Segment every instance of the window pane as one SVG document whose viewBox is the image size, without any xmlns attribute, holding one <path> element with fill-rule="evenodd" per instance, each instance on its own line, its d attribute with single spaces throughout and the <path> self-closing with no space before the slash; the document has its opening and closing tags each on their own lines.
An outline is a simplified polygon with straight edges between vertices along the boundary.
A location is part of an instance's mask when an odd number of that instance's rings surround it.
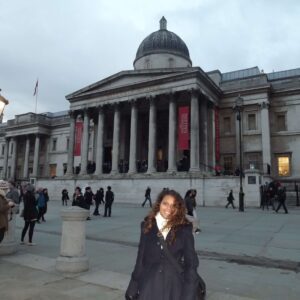
<svg viewBox="0 0 300 300">
<path fill-rule="evenodd" d="M 285 115 L 283 114 L 279 114 L 281 115 L 277 115 L 277 130 L 280 131 L 284 131 L 286 130 L 285 119 Z"/>
<path fill-rule="evenodd" d="M 254 114 L 249 114 L 248 117 L 248 130 L 256 130 L 256 115 Z"/>
<path fill-rule="evenodd" d="M 283 157 L 278 157 L 278 175 L 281 176 L 289 176 L 290 174 L 290 158 L 287 156 L 281 156 Z"/>
<path fill-rule="evenodd" d="M 229 117 L 224 117 L 223 121 L 224 123 L 224 133 L 230 133 L 231 131 L 231 118 Z"/>
</svg>

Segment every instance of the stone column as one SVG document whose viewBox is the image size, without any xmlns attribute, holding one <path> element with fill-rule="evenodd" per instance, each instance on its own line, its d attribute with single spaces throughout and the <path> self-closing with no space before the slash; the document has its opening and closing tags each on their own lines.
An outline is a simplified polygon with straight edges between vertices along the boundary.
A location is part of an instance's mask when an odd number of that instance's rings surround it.
<svg viewBox="0 0 300 300">
<path fill-rule="evenodd" d="M 208 134 L 207 117 L 208 111 L 207 106 L 207 102 L 206 98 L 202 98 L 200 104 L 201 121 L 201 126 L 200 130 L 201 134 L 201 154 L 202 152 L 201 159 L 201 168 L 204 173 L 208 170 Z"/>
<path fill-rule="evenodd" d="M 16 175 L 16 171 L 17 157 L 17 142 L 16 138 L 12 138 L 11 143 L 12 143 L 11 145 L 13 148 L 11 160 L 11 178 L 14 179 L 15 179 Z"/>
<path fill-rule="evenodd" d="M 210 111 L 211 115 L 212 129 L 212 159 L 211 163 L 212 167 L 215 167 L 216 165 L 216 134 L 215 117 L 215 107 L 213 106 L 211 106 Z"/>
<path fill-rule="evenodd" d="M 35 140 L 34 156 L 33 167 L 32 177 L 37 177 L 38 175 L 39 158 L 40 137 L 37 133 Z"/>
<path fill-rule="evenodd" d="M 120 115 L 119 104 L 115 105 L 114 118 L 113 138 L 112 160 L 112 168 L 111 173 L 114 174 L 119 173 L 119 167 L 118 169 L 119 159 L 119 149 L 120 129 Z"/>
<path fill-rule="evenodd" d="M 154 98 L 150 97 L 149 121 L 149 131 L 148 152 L 148 166 L 147 173 L 150 174 L 156 172 L 156 107 Z"/>
<path fill-rule="evenodd" d="M 98 114 L 98 119 L 97 138 L 97 142 L 96 161 L 96 167 L 95 174 L 97 175 L 101 175 L 103 172 L 103 137 L 104 133 L 103 129 L 104 121 L 104 117 L 103 108 L 101 107 L 99 107 Z"/>
<path fill-rule="evenodd" d="M 263 171 L 266 175 L 268 172 L 268 164 L 271 168 L 271 151 L 270 132 L 269 111 L 269 103 L 264 101 L 261 105 L 261 122 L 262 142 L 262 149 L 263 167 Z"/>
<path fill-rule="evenodd" d="M 8 137 L 5 141 L 4 157 L 3 172 L 3 178 L 6 179 L 7 177 L 7 172 L 8 160 L 9 144 L 9 139 Z"/>
<path fill-rule="evenodd" d="M 8 224 L 8 230 L 5 234 L 3 241 L 0 244 L 0 255 L 6 255 L 11 254 L 17 252 L 18 246 L 17 247 L 17 242 L 15 237 L 16 221 L 16 214 L 19 209 L 19 205 L 15 205 L 15 207 L 13 207 L 9 213 L 9 220 L 11 217 L 11 219 Z"/>
<path fill-rule="evenodd" d="M 23 178 L 28 178 L 28 169 L 29 159 L 30 143 L 30 139 L 28 135 L 26 138 L 25 154 L 24 161 Z"/>
<path fill-rule="evenodd" d="M 174 93 L 170 95 L 169 108 L 169 130 L 168 151 L 168 172 L 170 173 L 175 172 L 177 171 L 176 162 L 176 106 Z"/>
<path fill-rule="evenodd" d="M 75 129 L 76 115 L 74 111 L 70 111 L 69 114 L 70 118 L 70 122 L 69 141 L 68 156 L 67 167 L 66 176 L 71 176 L 73 175 L 74 159 L 74 152 L 75 134 Z"/>
<path fill-rule="evenodd" d="M 86 219 L 89 215 L 89 211 L 76 206 L 75 206 L 61 210 L 61 215 L 63 222 L 62 227 L 62 231 L 60 252 L 60 256 L 56 260 L 56 267 L 57 271 L 74 273 L 82 272 L 88 270 L 89 266 L 89 262 L 86 253 Z"/>
<path fill-rule="evenodd" d="M 190 172 L 198 172 L 200 171 L 199 164 L 199 109 L 198 96 L 198 92 L 192 89 L 191 94 L 191 123 L 190 128 L 191 126 L 190 139 L 191 143 L 190 144 L 191 149 L 190 150 Z"/>
<path fill-rule="evenodd" d="M 136 163 L 137 142 L 137 119 L 138 115 L 137 111 L 136 102 L 134 99 L 131 103 L 131 118 L 130 137 L 130 148 L 129 165 L 129 169 L 128 173 L 132 174 L 137 172 Z"/>
<path fill-rule="evenodd" d="M 84 112 L 83 132 L 82 142 L 81 163 L 80 175 L 86 175 L 87 173 L 88 156 L 89 146 L 89 127 L 90 119 L 88 109 L 85 109 Z"/>
</svg>

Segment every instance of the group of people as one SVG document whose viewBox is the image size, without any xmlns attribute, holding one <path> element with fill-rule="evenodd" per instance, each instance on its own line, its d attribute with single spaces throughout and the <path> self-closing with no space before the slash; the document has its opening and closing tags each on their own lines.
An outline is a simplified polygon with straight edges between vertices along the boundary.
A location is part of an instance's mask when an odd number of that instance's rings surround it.
<svg viewBox="0 0 300 300">
<path fill-rule="evenodd" d="M 107 187 L 107 191 L 104 193 L 104 188 L 101 188 L 94 194 L 90 186 L 85 188 L 84 193 L 80 187 L 76 187 L 72 199 L 72 206 L 77 206 L 90 211 L 91 206 L 95 203 L 95 208 L 93 214 L 95 216 L 100 216 L 99 207 L 103 202 L 104 206 L 104 217 L 111 217 L 112 207 L 114 200 L 114 194 L 110 186 Z M 61 193 L 62 193 L 62 205 L 68 205 L 68 200 L 70 200 L 67 189 L 63 189 Z M 90 215 L 86 220 L 91 220 Z"/>
<path fill-rule="evenodd" d="M 267 210 L 269 210 L 269 206 L 272 206 L 272 208 L 277 214 L 281 207 L 282 207 L 287 215 L 288 211 L 285 203 L 286 201 L 286 187 L 282 186 L 279 182 L 273 182 L 269 184 L 267 183 L 266 183 L 260 187 L 261 197 L 260 207 L 264 210 L 266 206 Z M 234 210 L 235 209 L 233 192 L 231 189 L 227 198 L 227 203 L 225 207 L 226 207 L 227 209 L 230 204 Z M 277 209 L 275 206 L 275 201 L 278 201 Z"/>
</svg>

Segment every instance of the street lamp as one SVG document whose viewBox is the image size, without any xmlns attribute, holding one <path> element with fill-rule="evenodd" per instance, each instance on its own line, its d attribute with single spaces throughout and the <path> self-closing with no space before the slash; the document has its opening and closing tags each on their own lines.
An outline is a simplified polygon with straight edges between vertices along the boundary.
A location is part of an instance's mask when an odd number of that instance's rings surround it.
<svg viewBox="0 0 300 300">
<path fill-rule="evenodd" d="M 242 146 L 242 142 L 241 119 L 241 115 L 243 108 L 243 98 L 239 95 L 235 102 L 233 109 L 237 114 L 237 119 L 239 123 L 239 148 L 240 158 L 239 156 L 240 164 L 240 175 L 239 173 L 240 178 L 240 182 L 239 201 L 239 211 L 243 212 L 244 210 L 244 200 L 243 183 L 242 185 L 243 177 L 243 173 Z"/>
<path fill-rule="evenodd" d="M 1 95 L 0 93 L 0 123 L 2 123 L 3 118 L 3 114 L 5 106 L 10 102 L 2 96 Z M 1 93 L 1 88 L 0 91 Z"/>
</svg>

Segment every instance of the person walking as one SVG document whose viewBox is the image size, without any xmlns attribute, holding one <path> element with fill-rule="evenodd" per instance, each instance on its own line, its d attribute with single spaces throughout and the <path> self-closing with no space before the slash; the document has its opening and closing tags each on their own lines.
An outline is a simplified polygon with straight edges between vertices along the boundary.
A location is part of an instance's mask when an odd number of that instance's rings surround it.
<svg viewBox="0 0 300 300">
<path fill-rule="evenodd" d="M 90 211 L 90 208 L 93 203 L 93 199 L 94 195 L 92 191 L 91 186 L 90 188 L 89 186 L 85 188 L 84 199 L 85 200 L 87 209 Z M 88 216 L 87 220 L 91 220 L 90 216 Z"/>
<path fill-rule="evenodd" d="M 100 215 L 99 210 L 99 205 L 101 205 L 101 203 L 104 203 L 104 192 L 103 188 L 101 188 L 96 192 L 95 199 L 95 209 L 93 215 L 97 216 Z"/>
<path fill-rule="evenodd" d="M 193 232 L 197 234 L 199 234 L 201 230 L 200 231 L 198 221 L 195 210 L 196 208 L 196 202 L 195 198 L 196 194 L 196 191 L 192 189 L 191 189 L 187 191 L 185 196 L 184 201 L 186 208 L 186 216 L 187 220 L 193 224 Z"/>
<path fill-rule="evenodd" d="M 152 207 L 151 196 L 151 188 L 148 186 L 145 192 L 145 199 L 143 203 L 142 202 L 142 206 L 143 208 L 148 200 L 149 202 L 150 207 Z"/>
<path fill-rule="evenodd" d="M 19 204 L 20 200 L 19 190 L 18 190 L 14 181 L 9 181 L 8 183 L 9 189 L 6 195 L 6 198 L 14 202 L 15 204 Z"/>
<path fill-rule="evenodd" d="M 111 190 L 111 187 L 109 186 L 108 185 L 107 190 L 105 196 L 105 208 L 104 217 L 111 217 L 111 212 L 112 204 L 114 200 L 114 194 Z"/>
<path fill-rule="evenodd" d="M 84 209 L 89 209 L 87 205 L 86 206 L 86 202 L 82 194 L 81 189 L 80 187 L 76 187 L 73 196 L 72 206 L 76 206 L 80 207 Z"/>
<path fill-rule="evenodd" d="M 45 222 L 45 220 L 44 215 L 46 211 L 46 199 L 42 188 L 39 188 L 37 194 L 37 198 L 38 214 L 37 223 L 41 224 L 40 223 L 40 219 L 41 220 Z"/>
<path fill-rule="evenodd" d="M 68 204 L 67 205 L 69 198 L 69 197 L 67 189 L 63 189 L 62 192 L 62 199 L 61 197 L 62 201 L 62 205 L 65 206 L 63 205 L 67 206 Z"/>
<path fill-rule="evenodd" d="M 234 202 L 233 192 L 231 189 L 227 198 L 228 203 L 227 203 L 225 207 L 228 208 L 229 205 L 232 205 L 232 208 L 235 209 L 234 203 L 233 200 Z"/>
<path fill-rule="evenodd" d="M 34 230 L 36 220 L 37 222 L 38 215 L 38 211 L 36 207 L 37 205 L 37 201 L 34 194 L 34 186 L 30 184 L 29 183 L 26 187 L 26 191 L 23 198 L 24 205 L 24 209 L 23 216 L 25 224 L 24 225 L 21 236 L 21 244 L 24 244 L 24 239 L 28 229 L 29 227 L 29 240 L 28 245 L 32 246 L 36 244 L 32 242 L 32 241 Z"/>
<path fill-rule="evenodd" d="M 15 203 L 12 201 L 7 199 L 5 193 L 1 188 L 0 190 L 0 243 L 1 243 L 4 237 L 5 233 L 8 229 L 8 213 L 11 208 L 15 206 Z"/>
<path fill-rule="evenodd" d="M 288 214 L 288 212 L 287 208 L 285 204 L 286 198 L 286 188 L 284 187 L 280 187 L 278 190 L 278 199 L 279 203 L 277 209 L 275 211 L 277 214 L 278 212 L 281 207 L 282 206 L 286 214 Z"/>
<path fill-rule="evenodd" d="M 181 196 L 175 190 L 165 190 L 160 193 L 151 211 L 141 224 L 141 233 L 136 263 L 125 295 L 126 299 L 153 300 L 193 300 L 197 299 L 197 287 L 199 283 L 199 278 L 197 272 L 197 268 L 199 264 L 198 258 L 194 246 L 194 238 L 192 232 L 192 226 L 186 218 L 186 210 L 184 202 Z M 183 273 L 180 273 L 174 265 L 180 261 L 184 261 Z"/>
</svg>

